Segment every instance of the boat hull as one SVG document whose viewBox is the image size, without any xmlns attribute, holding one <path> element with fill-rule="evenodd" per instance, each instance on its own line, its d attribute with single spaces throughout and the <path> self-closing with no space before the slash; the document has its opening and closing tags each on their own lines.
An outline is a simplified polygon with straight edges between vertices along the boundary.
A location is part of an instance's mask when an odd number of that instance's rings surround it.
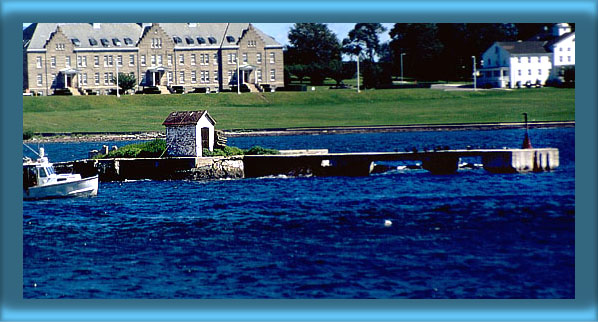
<svg viewBox="0 0 598 322">
<path fill-rule="evenodd" d="M 50 198 L 60 198 L 84 196 L 95 196 L 98 192 L 98 175 L 91 177 L 78 180 L 57 182 L 52 184 L 31 187 L 23 190 L 23 199 L 26 200 L 45 199 Z"/>
</svg>

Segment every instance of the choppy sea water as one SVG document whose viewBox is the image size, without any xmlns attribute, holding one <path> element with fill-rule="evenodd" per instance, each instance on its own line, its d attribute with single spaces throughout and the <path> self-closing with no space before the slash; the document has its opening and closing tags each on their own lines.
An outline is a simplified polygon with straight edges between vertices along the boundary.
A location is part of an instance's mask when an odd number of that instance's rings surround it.
<svg viewBox="0 0 598 322">
<path fill-rule="evenodd" d="M 367 177 L 282 177 L 199 182 L 189 181 L 144 181 L 101 183 L 98 197 L 23 202 L 23 294 L 25 298 L 518 298 L 574 298 L 574 255 L 575 187 L 574 128 L 531 130 L 532 143 L 537 147 L 557 147 L 560 151 L 560 167 L 551 172 L 519 174 L 490 174 L 481 169 L 463 170 L 454 175 L 434 176 L 423 170 L 392 171 Z M 332 152 L 355 151 L 390 151 L 448 145 L 452 148 L 477 147 L 519 147 L 524 136 L 521 130 L 418 132 L 306 136 L 229 138 L 229 144 L 245 148 L 255 145 L 282 149 L 327 148 Z M 44 144 L 51 161 L 61 161 L 86 157 L 87 150 L 98 147 L 98 143 L 62 144 Z"/>
</svg>

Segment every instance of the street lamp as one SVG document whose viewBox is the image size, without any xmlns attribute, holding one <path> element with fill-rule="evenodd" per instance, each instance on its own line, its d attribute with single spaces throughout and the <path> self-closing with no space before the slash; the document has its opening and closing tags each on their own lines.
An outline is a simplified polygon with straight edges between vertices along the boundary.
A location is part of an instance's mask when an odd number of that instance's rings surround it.
<svg viewBox="0 0 598 322">
<path fill-rule="evenodd" d="M 400 57 L 401 71 L 401 83 L 404 83 L 403 72 L 403 56 L 406 55 L 405 53 L 401 53 Z"/>
<path fill-rule="evenodd" d="M 474 56 L 472 56 L 473 62 L 473 82 L 474 90 L 477 90 L 477 78 L 476 61 L 476 57 Z"/>
</svg>

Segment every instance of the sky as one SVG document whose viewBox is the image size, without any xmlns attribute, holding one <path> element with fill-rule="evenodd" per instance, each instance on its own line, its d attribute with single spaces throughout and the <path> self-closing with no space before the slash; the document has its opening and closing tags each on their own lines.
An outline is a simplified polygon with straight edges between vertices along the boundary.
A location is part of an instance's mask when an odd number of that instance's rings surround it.
<svg viewBox="0 0 598 322">
<path fill-rule="evenodd" d="M 288 45 L 288 37 L 287 39 L 288 32 L 294 23 L 253 23 L 253 25 L 267 34 L 275 38 L 280 43 L 283 45 Z M 327 23 L 328 28 L 335 33 L 339 41 L 341 41 L 348 36 L 348 32 L 354 27 L 355 23 Z M 379 36 L 381 43 L 388 41 L 390 38 L 388 34 L 394 23 L 382 23 L 387 29 L 387 31 Z M 29 23 L 24 23 L 23 28 L 29 25 Z"/>
</svg>

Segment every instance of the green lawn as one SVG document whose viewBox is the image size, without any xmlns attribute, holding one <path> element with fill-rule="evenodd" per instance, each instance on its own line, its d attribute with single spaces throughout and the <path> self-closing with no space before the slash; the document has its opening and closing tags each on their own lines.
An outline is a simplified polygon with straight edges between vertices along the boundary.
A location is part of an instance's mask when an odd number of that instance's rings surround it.
<svg viewBox="0 0 598 322">
<path fill-rule="evenodd" d="M 57 97 L 24 97 L 23 124 L 25 131 L 42 132 L 90 132 L 159 131 L 163 130 L 162 122 L 170 112 L 177 110 L 194 110 L 207 109 L 217 122 L 217 129 L 239 129 L 332 126 L 430 124 L 522 121 L 521 112 L 528 112 L 531 121 L 554 121 L 575 120 L 575 89 L 542 88 L 507 91 L 490 90 L 449 92 L 427 89 L 366 90 L 358 94 L 353 90 L 329 90 L 325 87 L 317 87 L 315 91 L 301 92 L 282 92 L 258 94 L 246 93 L 239 95 L 235 93 L 168 95 L 98 96 Z"/>
</svg>

